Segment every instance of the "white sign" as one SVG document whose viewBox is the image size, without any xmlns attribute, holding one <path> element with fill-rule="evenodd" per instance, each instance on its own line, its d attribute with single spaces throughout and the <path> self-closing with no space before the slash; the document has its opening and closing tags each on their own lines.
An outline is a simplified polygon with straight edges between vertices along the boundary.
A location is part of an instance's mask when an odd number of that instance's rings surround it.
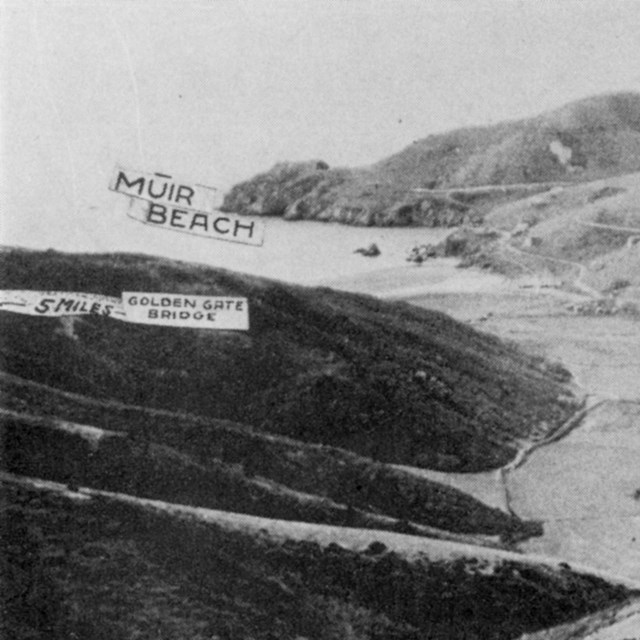
<svg viewBox="0 0 640 640">
<path fill-rule="evenodd" d="M 17 290 L 0 290 L 0 311 L 8 311 L 32 316 L 53 317 L 85 315 L 96 315 L 114 318 L 123 321 L 143 324 L 225 330 L 249 330 L 248 306 L 248 299 L 241 297 L 229 297 L 137 292 L 123 292 L 122 299 L 97 294 L 74 292 Z"/>
<path fill-rule="evenodd" d="M 73 292 L 18 290 L 1 290 L 0 295 L 0 310 L 36 316 L 53 317 L 76 315 L 92 315 L 109 316 L 124 319 L 124 311 L 120 299 L 97 294 Z"/>
<path fill-rule="evenodd" d="M 168 326 L 226 330 L 249 330 L 248 303 L 247 298 L 229 297 L 219 297 L 179 294 L 135 292 L 122 292 L 122 300 L 128 321 L 137 323 Z"/>
<path fill-rule="evenodd" d="M 222 204 L 222 194 L 217 189 L 198 184 L 192 184 L 173 178 L 169 175 L 160 173 L 149 174 L 116 166 L 109 186 L 110 190 L 126 195 L 141 198 L 155 203 L 164 205 L 168 208 L 187 209 L 193 209 L 198 211 L 213 212 Z"/>
<path fill-rule="evenodd" d="M 191 210 L 174 205 L 169 205 L 153 202 L 136 197 L 130 197 L 127 206 L 126 214 L 133 219 L 148 225 L 214 239 L 258 246 L 263 245 L 264 229 L 264 224 L 258 220 L 220 212 L 211 213 Z"/>
</svg>

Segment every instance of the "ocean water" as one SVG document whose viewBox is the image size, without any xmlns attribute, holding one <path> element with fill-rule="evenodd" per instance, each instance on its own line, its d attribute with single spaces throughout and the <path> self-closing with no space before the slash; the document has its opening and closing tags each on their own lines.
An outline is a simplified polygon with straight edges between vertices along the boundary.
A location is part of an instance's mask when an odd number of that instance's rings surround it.
<svg viewBox="0 0 640 640">
<path fill-rule="evenodd" d="M 246 217 L 248 221 L 255 218 L 265 225 L 264 244 L 259 247 L 202 237 L 143 224 L 128 217 L 119 200 L 122 196 L 112 194 L 112 201 L 96 207 L 87 207 L 75 215 L 73 224 L 62 225 L 48 224 L 48 233 L 43 233 L 43 227 L 30 229 L 24 223 L 11 238 L 5 238 L 2 243 L 41 249 L 51 248 L 62 251 L 95 253 L 114 252 L 140 253 L 199 263 L 301 284 L 317 284 L 390 269 L 417 268 L 405 259 L 415 244 L 436 244 L 450 234 L 452 229 L 359 227 L 311 221 L 288 221 L 278 218 Z M 375 242 L 382 253 L 376 257 L 366 257 L 354 252 L 361 247 L 366 247 Z"/>
<path fill-rule="evenodd" d="M 440 243 L 455 229 L 449 228 L 401 227 L 360 227 L 312 221 L 286 221 L 280 218 L 246 216 L 246 221 L 258 220 L 265 226 L 264 243 L 259 247 L 193 235 L 144 224 L 127 216 L 122 196 L 108 192 L 98 206 L 87 206 L 72 216 L 73 224 L 55 225 L 51 211 L 47 211 L 36 227 L 28 223 L 29 218 L 25 217 L 22 224 L 14 226 L 13 233 L 2 237 L 2 244 L 38 249 L 52 249 L 75 253 L 103 253 L 120 252 L 149 255 L 196 263 L 303 285 L 328 286 L 336 289 L 369 294 L 385 298 L 410 299 L 436 293 L 469 293 L 494 292 L 510 286 L 504 277 L 475 269 L 458 269 L 458 259 L 450 258 L 431 259 L 419 266 L 405 260 L 415 245 Z M 355 252 L 359 248 L 366 248 L 374 242 L 382 252 L 376 257 L 367 257 Z"/>
</svg>

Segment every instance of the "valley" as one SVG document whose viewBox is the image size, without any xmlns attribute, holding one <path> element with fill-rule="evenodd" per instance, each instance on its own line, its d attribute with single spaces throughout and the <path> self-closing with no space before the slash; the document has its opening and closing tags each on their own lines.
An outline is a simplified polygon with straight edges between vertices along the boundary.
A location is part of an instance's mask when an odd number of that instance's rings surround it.
<svg viewBox="0 0 640 640">
<path fill-rule="evenodd" d="M 18 640 L 137 640 L 147 638 L 210 640 L 626 640 L 640 621 L 640 242 L 639 189 L 640 95 L 614 94 L 579 101 L 537 117 L 430 136 L 368 167 L 331 169 L 325 162 L 283 163 L 230 189 L 221 211 L 247 216 L 245 230 L 265 215 L 265 248 L 192 246 L 167 238 L 149 243 L 149 228 L 90 254 L 5 247 L 0 252 L 0 282 L 12 299 L 0 315 L 0 403 L 3 554 L 1 633 Z M 138 322 L 123 311 L 118 318 L 87 304 L 50 309 L 56 298 L 25 316 L 18 295 L 22 290 L 89 295 L 128 303 L 173 326 Z M 248 308 L 249 323 L 236 330 L 193 329 L 179 323 L 197 295 Z"/>
<path fill-rule="evenodd" d="M 574 376 L 576 382 L 587 396 L 590 409 L 584 418 L 564 437 L 531 452 L 522 464 L 507 474 L 506 481 L 511 498 L 510 505 L 515 513 L 542 521 L 545 531 L 543 536 L 523 545 L 524 550 L 564 557 L 569 562 L 583 562 L 638 580 L 640 576 L 640 505 L 633 495 L 640 481 L 636 440 L 639 428 L 640 388 L 640 325 L 636 319 L 613 316 L 578 316 L 556 309 L 554 314 L 545 315 L 545 304 L 529 313 L 497 311 L 476 325 L 505 339 L 513 340 L 528 350 L 562 363 Z M 501 479 L 494 474 L 464 474 L 462 485 L 456 476 L 450 483 L 481 499 L 483 495 L 500 495 Z M 468 316 L 468 305 L 449 301 L 452 315 Z M 427 305 L 431 302 L 425 298 L 419 303 Z"/>
</svg>

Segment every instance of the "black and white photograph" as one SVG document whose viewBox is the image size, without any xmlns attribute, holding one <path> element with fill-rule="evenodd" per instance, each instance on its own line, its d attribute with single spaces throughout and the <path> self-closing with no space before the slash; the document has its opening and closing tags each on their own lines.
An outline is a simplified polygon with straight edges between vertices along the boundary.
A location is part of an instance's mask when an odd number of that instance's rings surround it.
<svg viewBox="0 0 640 640">
<path fill-rule="evenodd" d="M 640 640 L 640 0 L 0 0 L 0 638 L 8 640 Z"/>
</svg>

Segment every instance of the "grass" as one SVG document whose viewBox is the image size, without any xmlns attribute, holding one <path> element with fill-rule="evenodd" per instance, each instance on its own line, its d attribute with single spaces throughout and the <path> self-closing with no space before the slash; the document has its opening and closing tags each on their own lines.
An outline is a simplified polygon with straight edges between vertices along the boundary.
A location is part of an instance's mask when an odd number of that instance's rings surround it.
<svg viewBox="0 0 640 640">
<path fill-rule="evenodd" d="M 539 534 L 537 526 L 486 506 L 462 492 L 340 449 L 306 444 L 300 441 L 264 435 L 238 424 L 106 403 L 3 377 L 1 387 L 4 403 L 12 411 L 29 411 L 42 417 L 33 419 L 22 413 L 6 416 L 3 422 L 4 467 L 13 472 L 184 503 L 294 520 L 408 531 L 421 535 L 420 526 L 437 528 L 422 533 L 433 537 L 446 536 L 446 532 L 500 536 L 506 541 Z M 109 435 L 93 447 L 81 437 L 56 428 L 58 418 L 109 429 Z"/>
<path fill-rule="evenodd" d="M 5 596 L 4 630 L 15 639 L 72 637 L 121 639 L 146 638 L 292 639 L 302 637 L 322 639 L 346 638 L 415 640 L 419 638 L 504 640 L 554 624 L 566 621 L 626 599 L 629 593 L 602 580 L 566 570 L 555 571 L 507 562 L 490 572 L 471 558 L 448 562 L 410 561 L 378 544 L 359 554 L 334 544 L 325 547 L 302 541 L 275 542 L 267 538 L 229 531 L 215 524 L 158 512 L 108 497 L 77 501 L 50 490 L 36 490 L 13 482 L 5 487 L 7 499 L 4 515 L 8 544 L 5 566 L 15 578 Z"/>
<path fill-rule="evenodd" d="M 464 254 L 464 264 L 469 265 L 485 266 L 504 273 L 552 273 L 570 280 L 577 276 L 577 267 L 561 262 L 569 260 L 588 268 L 586 282 L 604 294 L 609 294 L 626 282 L 632 287 L 640 286 L 639 259 L 637 248 L 628 242 L 635 235 L 632 229 L 640 229 L 640 217 L 636 203 L 640 194 L 640 173 L 589 182 L 495 208 L 484 220 L 490 228 L 511 231 L 526 221 L 528 230 L 508 241 L 517 249 L 522 249 L 526 254 L 512 255 L 501 250 L 500 244 L 478 234 L 469 242 Z M 590 227 L 589 223 L 608 225 L 614 228 Z M 536 244 L 526 245 L 526 238 L 536 238 Z M 525 263 L 527 268 L 518 268 L 515 262 Z"/>
<path fill-rule="evenodd" d="M 286 218 L 328 220 L 350 224 L 387 226 L 400 225 L 450 226 L 468 222 L 479 222 L 490 208 L 505 201 L 503 195 L 474 202 L 469 208 L 448 198 L 412 193 L 413 188 L 445 188 L 561 181 L 582 182 L 640 170 L 640 93 L 620 93 L 587 98 L 533 118 L 488 126 L 456 130 L 418 140 L 403 150 L 370 166 L 356 169 L 329 169 L 316 163 L 279 164 L 268 171 L 235 186 L 225 197 L 224 208 L 229 211 L 266 215 L 282 215 Z M 551 145 L 558 142 L 572 151 L 569 161 L 563 164 L 554 153 Z"/>
<path fill-rule="evenodd" d="M 3 288 L 56 289 L 86 291 L 118 296 L 123 289 L 248 296 L 251 328 L 247 333 L 220 332 L 135 325 L 100 317 L 81 318 L 74 323 L 75 339 L 58 331 L 59 320 L 4 314 L 0 317 L 1 348 L 6 370 L 27 379 L 93 397 L 243 423 L 262 431 L 313 443 L 344 448 L 373 459 L 451 471 L 476 471 L 498 467 L 514 456 L 516 442 L 543 420 L 552 428 L 573 412 L 576 403 L 567 400 L 567 377 L 549 369 L 544 362 L 436 312 L 359 295 L 292 286 L 213 269 L 145 257 L 121 255 L 86 256 L 8 250 L 0 258 Z"/>
</svg>

